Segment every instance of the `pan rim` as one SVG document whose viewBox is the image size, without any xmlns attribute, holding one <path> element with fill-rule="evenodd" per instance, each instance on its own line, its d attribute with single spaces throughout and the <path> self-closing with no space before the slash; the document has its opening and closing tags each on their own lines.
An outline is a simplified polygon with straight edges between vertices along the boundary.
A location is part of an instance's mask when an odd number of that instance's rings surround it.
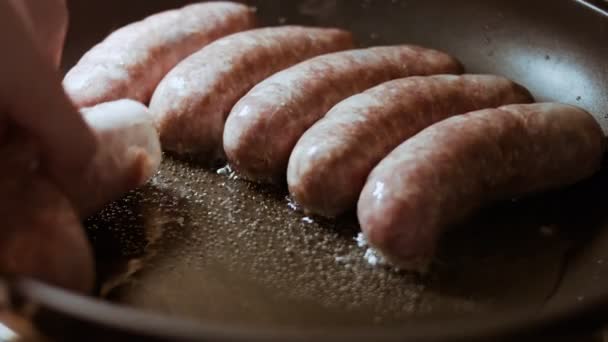
<svg viewBox="0 0 608 342">
<path fill-rule="evenodd" d="M 274 328 L 268 329 L 222 323 L 196 321 L 172 317 L 154 312 L 147 312 L 120 304 L 110 303 L 97 298 L 84 296 L 32 280 L 18 279 L 11 285 L 16 296 L 39 307 L 40 310 L 49 310 L 69 318 L 142 336 L 174 340 L 197 340 L 203 338 L 214 340 L 237 340 L 241 341 L 262 340 L 333 340 L 337 339 L 362 340 L 402 340 L 427 341 L 495 339 L 501 337 L 546 334 L 561 336 L 565 333 L 602 327 L 603 320 L 599 317 L 608 317 L 608 296 L 597 295 L 595 299 L 590 296 L 584 303 L 569 302 L 550 312 L 539 312 L 531 308 L 526 308 L 502 313 L 465 316 L 457 316 L 452 319 L 434 319 L 412 320 L 412 324 L 416 328 L 387 328 L 375 329 L 369 326 L 364 326 L 360 330 L 331 328 L 320 331 Z M 598 14 L 608 17 L 608 0 L 572 0 L 588 10 L 593 10 Z"/>
<path fill-rule="evenodd" d="M 362 341 L 372 339 L 378 341 L 408 340 L 417 341 L 464 341 L 510 339 L 524 340 L 550 336 L 562 336 L 601 328 L 606 320 L 601 317 L 608 317 L 608 294 L 598 294 L 583 302 L 575 301 L 559 305 L 547 312 L 529 307 L 496 313 L 481 313 L 444 317 L 422 316 L 412 318 L 407 327 L 372 327 L 316 328 L 308 329 L 281 327 L 264 328 L 230 323 L 196 321 L 192 319 L 172 317 L 159 313 L 134 308 L 75 293 L 31 279 L 16 278 L 9 282 L 12 296 L 15 302 L 21 303 L 21 307 L 36 308 L 29 315 L 35 323 L 48 313 L 56 317 L 63 316 L 77 325 L 103 329 L 110 329 L 115 333 L 144 338 L 180 341 L 207 339 L 222 341 L 280 341 L 339 340 Z M 44 325 L 40 328 L 44 334 Z"/>
</svg>

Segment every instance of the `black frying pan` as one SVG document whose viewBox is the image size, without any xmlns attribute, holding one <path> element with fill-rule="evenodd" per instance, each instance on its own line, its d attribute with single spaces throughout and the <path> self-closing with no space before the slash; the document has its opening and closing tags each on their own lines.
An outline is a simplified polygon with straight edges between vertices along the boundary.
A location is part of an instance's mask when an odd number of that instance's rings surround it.
<svg viewBox="0 0 608 342">
<path fill-rule="evenodd" d="M 571 188 L 490 207 L 446 236 L 430 274 L 423 277 L 368 265 L 353 239 L 358 229 L 352 216 L 335 222 L 310 221 L 288 208 L 283 189 L 260 188 L 167 156 L 159 175 L 147 186 L 125 197 L 86 223 L 97 255 L 100 299 L 82 297 L 29 280 L 6 281 L 11 307 L 29 316 L 40 330 L 61 340 L 357 340 L 465 341 L 512 339 L 582 340 L 603 327 L 608 313 L 608 233 L 603 200 L 608 192 L 608 175 L 603 169 L 595 178 Z M 264 24 L 293 23 L 351 28 L 362 45 L 413 43 L 446 50 L 462 60 L 469 71 L 503 74 L 527 86 L 538 100 L 553 100 L 578 105 L 591 112 L 608 131 L 608 4 L 603 1 L 400 0 L 392 1 L 305 0 L 301 1 L 251 0 Z M 181 5 L 189 1 L 71 1 L 72 24 L 68 39 L 65 67 L 72 65 L 83 52 L 115 28 L 156 11 Z"/>
</svg>

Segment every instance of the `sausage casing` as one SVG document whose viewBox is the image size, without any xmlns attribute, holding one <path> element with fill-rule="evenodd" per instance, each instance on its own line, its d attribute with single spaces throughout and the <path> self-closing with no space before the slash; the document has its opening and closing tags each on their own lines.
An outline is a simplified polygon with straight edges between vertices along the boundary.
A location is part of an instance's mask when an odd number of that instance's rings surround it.
<svg viewBox="0 0 608 342">
<path fill-rule="evenodd" d="M 358 203 L 358 216 L 361 227 L 369 242 L 392 262 L 406 268 L 420 268 L 430 260 L 443 230 L 491 202 L 570 185 L 590 176 L 599 169 L 605 147 L 604 137 L 599 125 L 590 114 L 576 107 L 554 103 L 541 103 L 524 105 L 512 105 L 455 116 L 430 126 L 399 146 L 377 165 L 369 176 Z"/>
<path fill-rule="evenodd" d="M 462 72 L 462 66 L 456 59 L 440 51 L 409 45 L 395 45 L 345 51 L 325 55 L 310 59 L 276 74 L 257 85 L 236 104 L 228 118 L 224 133 L 224 148 L 231 166 L 248 179 L 261 182 L 279 183 L 284 181 L 290 153 L 301 135 L 318 120 L 334 105 L 343 99 L 383 82 L 393 79 L 407 76 Z"/>
<path fill-rule="evenodd" d="M 488 75 L 438 75 L 426 77 L 411 77 L 388 82 L 346 99 L 334 107 L 302 136 L 293 151 L 289 162 L 287 179 L 291 195 L 307 211 L 324 216 L 336 216 L 355 207 L 361 190 L 367 177 L 375 165 L 393 149 L 401 143 L 429 125 L 451 116 L 485 108 L 492 108 L 507 104 L 532 102 L 532 97 L 526 89 L 503 77 Z"/>
</svg>

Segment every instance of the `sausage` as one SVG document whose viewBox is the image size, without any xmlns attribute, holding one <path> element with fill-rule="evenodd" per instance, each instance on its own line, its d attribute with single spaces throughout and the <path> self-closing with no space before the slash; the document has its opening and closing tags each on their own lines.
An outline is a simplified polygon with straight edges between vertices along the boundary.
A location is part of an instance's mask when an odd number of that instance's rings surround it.
<svg viewBox="0 0 608 342">
<path fill-rule="evenodd" d="M 449 118 L 427 128 L 400 145 L 376 166 L 369 176 L 358 202 L 358 218 L 363 232 L 372 246 L 376 248 L 394 264 L 410 269 L 423 269 L 433 255 L 439 237 L 446 228 L 492 202 L 570 185 L 590 176 L 599 169 L 605 147 L 604 138 L 600 126 L 590 114 L 578 108 L 558 103 L 543 103 L 523 105 L 510 105 L 494 109 L 487 109 Z"/>
<path fill-rule="evenodd" d="M 17 274 L 35 278 L 61 287 L 82 292 L 90 292 L 95 282 L 93 256 L 78 215 L 65 195 L 38 170 L 39 155 L 32 142 L 20 137 L 7 144 L 3 144 L 0 151 L 3 157 L 3 163 L 0 169 L 0 190 L 3 194 L 0 206 L 0 216 L 2 220 L 0 231 L 0 274 Z"/>
<path fill-rule="evenodd" d="M 252 30 L 235 34 L 216 41 L 184 60 L 165 77 L 156 90 L 151 101 L 150 110 L 155 117 L 160 134 L 163 149 L 182 155 L 196 155 L 198 159 L 212 162 L 224 158 L 222 136 L 226 117 L 236 102 L 256 84 L 272 74 L 301 61 L 320 54 L 351 48 L 353 44 L 351 33 L 338 29 L 300 27 L 302 26 L 283 26 Z"/>
<path fill-rule="evenodd" d="M 401 45 L 368 48 L 335 53 L 317 57 L 294 66 L 272 76 L 255 87 L 236 104 L 228 118 L 224 133 L 224 149 L 232 167 L 246 178 L 255 181 L 277 183 L 284 182 L 289 156 L 299 137 L 334 105 L 343 99 L 378 84 L 392 79 L 414 75 L 421 75 L 441 73 L 462 73 L 462 67 L 459 62 L 445 53 L 416 46 Z"/>
<path fill-rule="evenodd" d="M 160 166 L 162 155 L 159 138 L 152 117 L 145 106 L 132 100 L 125 99 L 101 104 L 93 107 L 81 109 L 84 119 L 93 129 L 99 139 L 99 148 L 91 163 L 84 173 L 81 180 L 77 181 L 77 192 L 71 197 L 81 216 L 86 217 L 100 209 L 109 202 L 116 199 L 123 194 L 144 184 L 154 175 Z"/>
<path fill-rule="evenodd" d="M 162 78 L 180 61 L 212 41 L 232 33 L 252 28 L 255 24 L 255 16 L 252 9 L 244 5 L 230 2 L 210 2 L 190 5 L 182 8 L 159 13 L 119 29 L 111 34 L 102 42 L 91 49 L 81 59 L 66 75 L 63 82 L 64 88 L 74 103 L 79 107 L 87 107 L 106 102 L 128 98 L 147 104 L 154 90 Z"/>
<path fill-rule="evenodd" d="M 433 123 L 450 116 L 480 109 L 515 103 L 532 102 L 532 97 L 526 89 L 503 77 L 488 75 L 440 75 L 436 76 L 404 78 L 384 83 L 345 100 L 335 106 L 319 121 L 303 134 L 293 151 L 289 160 L 287 179 L 290 192 L 295 201 L 305 210 L 314 214 L 331 217 L 339 215 L 355 207 L 361 190 L 369 173 L 378 162 L 402 142 Z"/>
</svg>

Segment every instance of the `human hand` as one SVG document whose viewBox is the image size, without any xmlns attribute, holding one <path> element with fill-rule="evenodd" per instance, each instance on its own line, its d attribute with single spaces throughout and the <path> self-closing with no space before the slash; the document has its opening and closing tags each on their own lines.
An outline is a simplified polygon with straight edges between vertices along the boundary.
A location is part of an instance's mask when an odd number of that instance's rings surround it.
<svg viewBox="0 0 608 342">
<path fill-rule="evenodd" d="M 41 166 L 55 184 L 68 195 L 74 192 L 72 179 L 80 173 L 88 164 L 95 151 L 97 142 L 95 136 L 66 96 L 61 85 L 61 78 L 57 71 L 67 24 L 67 12 L 64 0 L 0 0 L 0 21 L 3 25 L 0 35 L 0 46 L 7 47 L 3 52 L 0 68 L 0 109 L 2 124 L 0 128 L 0 143 L 8 127 L 13 124 L 34 140 L 41 155 Z"/>
<path fill-rule="evenodd" d="M 0 167 L 0 214 L 4 218 L 0 233 L 0 273 L 15 273 L 33 277 L 64 287 L 85 291 L 91 288 L 93 280 L 93 267 L 92 256 L 78 216 L 70 202 L 80 190 L 78 180 L 89 167 L 98 144 L 97 139 L 82 117 L 64 93 L 58 69 L 67 23 L 67 12 L 64 0 L 0 0 L 0 46 L 4 47 L 0 62 L 0 147 L 3 157 Z"/>
<path fill-rule="evenodd" d="M 43 1 L 37 0 L 8 0 L 18 12 L 23 23 L 42 51 L 52 62 L 56 66 L 60 66 L 64 41 L 68 26 L 68 12 L 65 0 L 47 0 Z"/>
</svg>

